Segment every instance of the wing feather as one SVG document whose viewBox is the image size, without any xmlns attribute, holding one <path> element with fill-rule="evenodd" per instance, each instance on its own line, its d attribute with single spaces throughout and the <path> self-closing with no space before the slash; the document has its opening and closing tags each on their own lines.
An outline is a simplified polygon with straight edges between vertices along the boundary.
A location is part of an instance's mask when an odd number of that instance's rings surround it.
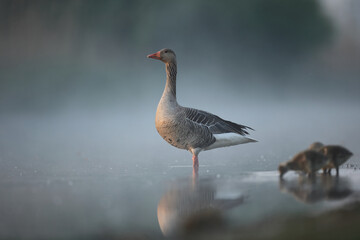
<svg viewBox="0 0 360 240">
<path fill-rule="evenodd" d="M 234 123 L 230 121 L 225 120 L 213 114 L 204 111 L 191 108 L 185 108 L 185 116 L 188 121 L 190 121 L 196 125 L 200 125 L 204 127 L 207 127 L 212 134 L 217 134 L 228 133 L 232 132 L 237 133 L 243 136 L 248 135 L 248 129 L 253 130 L 253 129 L 247 126 Z"/>
</svg>

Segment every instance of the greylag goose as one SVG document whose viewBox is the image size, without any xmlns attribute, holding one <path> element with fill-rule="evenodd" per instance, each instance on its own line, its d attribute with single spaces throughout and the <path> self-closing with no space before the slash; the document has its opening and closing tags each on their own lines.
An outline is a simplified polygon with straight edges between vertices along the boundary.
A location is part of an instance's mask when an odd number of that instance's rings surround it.
<svg viewBox="0 0 360 240">
<path fill-rule="evenodd" d="M 322 148 L 318 151 L 323 154 L 329 158 L 329 160 L 328 164 L 323 167 L 323 171 L 325 175 L 327 173 L 331 174 L 331 169 L 334 168 L 336 169 L 336 174 L 338 177 L 339 173 L 339 166 L 346 162 L 346 161 L 354 154 L 344 147 L 336 145 L 327 145 L 322 147 Z"/>
<path fill-rule="evenodd" d="M 305 150 L 295 155 L 292 159 L 287 162 L 283 163 L 280 164 L 278 169 L 280 173 L 280 178 L 282 178 L 285 173 L 289 170 L 300 171 L 309 175 L 310 176 L 314 175 L 316 171 L 317 171 L 327 164 L 330 160 L 323 154 L 314 150 Z"/>
<path fill-rule="evenodd" d="M 165 88 L 157 108 L 155 123 L 157 131 L 163 139 L 173 146 L 190 151 L 193 155 L 193 166 L 195 170 L 199 167 L 198 154 L 202 151 L 217 148 L 236 145 L 251 142 L 256 142 L 256 140 L 246 137 L 249 134 L 247 130 L 252 128 L 225 120 L 213 114 L 200 110 L 180 106 L 177 101 L 176 96 L 176 85 L 177 65 L 175 52 L 170 49 L 163 49 L 146 57 L 159 60 L 165 63 L 167 76 Z"/>
</svg>

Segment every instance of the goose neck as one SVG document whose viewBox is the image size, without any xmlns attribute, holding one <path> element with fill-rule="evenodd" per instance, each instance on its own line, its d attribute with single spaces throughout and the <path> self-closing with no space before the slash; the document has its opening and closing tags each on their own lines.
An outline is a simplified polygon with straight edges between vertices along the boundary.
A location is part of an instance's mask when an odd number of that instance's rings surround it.
<svg viewBox="0 0 360 240">
<path fill-rule="evenodd" d="M 165 89 L 164 93 L 171 94 L 176 100 L 176 80 L 177 70 L 177 66 L 176 62 L 168 62 L 170 63 L 166 63 L 166 71 L 167 77 Z"/>
</svg>

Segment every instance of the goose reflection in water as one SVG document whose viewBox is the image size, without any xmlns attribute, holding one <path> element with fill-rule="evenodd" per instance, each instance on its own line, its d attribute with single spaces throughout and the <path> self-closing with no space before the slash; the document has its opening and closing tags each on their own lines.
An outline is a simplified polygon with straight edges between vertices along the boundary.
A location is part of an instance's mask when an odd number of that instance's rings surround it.
<svg viewBox="0 0 360 240">
<path fill-rule="evenodd" d="M 317 179 L 315 178 L 309 178 L 301 177 L 292 181 L 280 180 L 280 190 L 285 193 L 292 195 L 296 199 L 301 202 L 308 203 L 313 203 L 326 200 L 340 200 L 344 199 L 348 197 L 353 193 L 350 187 L 350 185 L 346 178 L 329 176 L 330 175 L 324 175 Z"/>
<path fill-rule="evenodd" d="M 172 236 L 182 234 L 187 234 L 203 230 L 216 229 L 224 226 L 225 222 L 223 216 L 223 212 L 244 203 L 244 196 L 239 191 L 223 192 L 216 178 L 199 178 L 197 174 L 194 174 L 191 179 L 178 179 L 172 183 L 168 191 L 163 195 L 158 204 L 157 211 L 158 220 L 162 233 L 166 236 Z M 221 192 L 225 193 L 225 195 L 221 197 Z M 224 184 L 221 184 L 222 187 L 227 187 Z"/>
</svg>

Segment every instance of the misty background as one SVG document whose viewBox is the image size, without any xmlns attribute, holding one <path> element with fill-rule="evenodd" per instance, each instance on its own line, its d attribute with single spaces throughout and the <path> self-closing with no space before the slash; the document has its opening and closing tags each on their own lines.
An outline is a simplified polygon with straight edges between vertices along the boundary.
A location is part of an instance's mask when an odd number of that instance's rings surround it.
<svg viewBox="0 0 360 240">
<path fill-rule="evenodd" d="M 342 144 L 355 153 L 351 163 L 358 163 L 360 134 L 359 126 L 360 116 L 360 2 L 356 0 L 273 0 L 220 1 L 206 0 L 165 1 L 67 0 L 58 1 L 38 0 L 5 0 L 0 2 L 0 178 L 4 182 L 41 180 L 50 183 L 56 178 L 66 182 L 66 187 L 71 187 L 77 178 L 133 176 L 144 175 L 167 174 L 172 165 L 191 165 L 191 154 L 171 147 L 157 135 L 154 122 L 156 108 L 165 85 L 165 69 L 163 63 L 145 57 L 163 48 L 171 48 L 176 52 L 178 65 L 177 92 L 178 102 L 182 105 L 201 109 L 235 122 L 253 127 L 256 131 L 250 134 L 258 143 L 200 153 L 200 166 L 224 165 L 247 171 L 275 170 L 279 163 L 286 160 L 315 141 L 322 141 L 327 144 Z M 9 203 L 24 196 L 15 189 L 7 188 Z M 59 204 L 57 193 L 39 190 L 44 195 L 48 196 L 50 204 Z M 104 214 L 112 220 L 126 215 L 112 213 L 113 209 L 105 208 Z M 112 189 L 105 184 L 95 195 Z M 129 184 L 121 194 L 135 191 Z M 64 214 L 71 220 L 73 210 L 67 209 Z M 45 218 L 35 218 L 34 224 L 46 222 Z M 0 229 L 13 229 L 18 223 L 14 223 Z M 9 207 L 3 204 L 2 210 L 6 212 Z M 34 197 L 34 190 L 26 193 Z M 25 212 L 19 210 L 18 217 Z M 144 207 L 139 203 L 136 208 Z"/>
<path fill-rule="evenodd" d="M 41 166 L 49 164 L 45 171 L 57 166 L 67 171 L 74 162 L 65 159 L 92 159 L 95 165 L 114 164 L 122 169 L 131 166 L 135 162 L 152 165 L 169 164 L 177 159 L 188 159 L 188 154 L 170 147 L 158 136 L 154 126 L 155 110 L 165 84 L 164 65 L 145 56 L 166 47 L 176 50 L 178 61 L 178 100 L 180 104 L 209 111 L 230 120 L 250 126 L 257 130 L 252 136 L 260 142 L 224 150 L 220 154 L 203 153 L 208 159 L 235 156 L 261 160 L 266 155 L 273 155 L 269 168 L 275 168 L 278 163 L 314 141 L 336 144 L 345 144 L 356 151 L 359 138 L 360 36 L 359 2 L 350 0 L 305 0 L 301 1 L 258 0 L 254 1 L 178 1 L 0 1 L 0 80 L 1 144 L 2 162 L 12 169 L 14 165 L 31 166 L 38 160 Z M 79 171 L 88 165 L 79 160 Z M 267 169 L 263 163 L 257 169 Z"/>
</svg>

